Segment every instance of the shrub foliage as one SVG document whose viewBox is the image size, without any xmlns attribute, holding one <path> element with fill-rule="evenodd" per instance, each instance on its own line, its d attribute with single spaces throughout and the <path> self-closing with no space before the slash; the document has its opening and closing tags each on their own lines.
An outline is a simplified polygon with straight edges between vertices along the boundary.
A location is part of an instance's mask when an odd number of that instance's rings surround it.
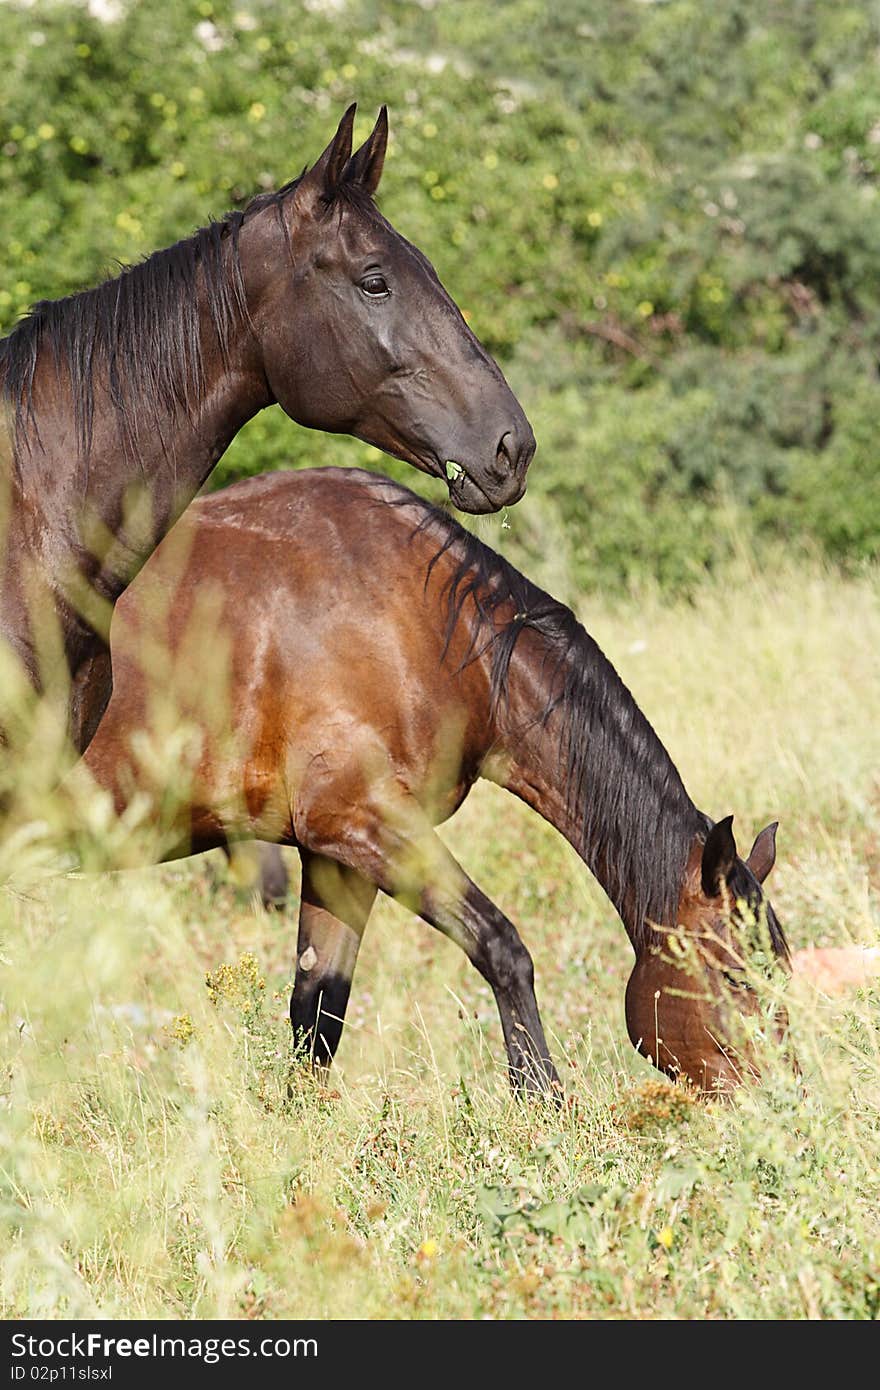
<svg viewBox="0 0 880 1390">
<path fill-rule="evenodd" d="M 294 174 L 321 150 L 348 100 L 361 100 L 361 135 L 383 100 L 391 107 L 393 140 L 382 200 L 388 216 L 429 254 L 474 327 L 501 361 L 533 417 L 540 441 L 531 490 L 505 543 L 522 560 L 557 553 L 562 535 L 575 585 L 626 585 L 649 578 L 679 589 L 721 562 L 733 543 L 803 545 L 855 567 L 876 556 L 880 543 L 880 501 L 873 439 L 877 400 L 880 113 L 875 82 L 880 18 L 876 6 L 825 0 L 640 3 L 636 0 L 507 0 L 500 4 L 317 0 L 296 8 L 267 0 L 94 0 L 87 5 L 40 0 L 4 5 L 0 33 L 0 181 L 5 233 L 0 278 L 0 326 L 8 329 L 32 300 L 72 292 Z M 341 461 L 395 468 L 362 445 L 300 432 L 273 409 L 245 429 L 216 475 L 216 483 L 269 468 Z"/>
</svg>

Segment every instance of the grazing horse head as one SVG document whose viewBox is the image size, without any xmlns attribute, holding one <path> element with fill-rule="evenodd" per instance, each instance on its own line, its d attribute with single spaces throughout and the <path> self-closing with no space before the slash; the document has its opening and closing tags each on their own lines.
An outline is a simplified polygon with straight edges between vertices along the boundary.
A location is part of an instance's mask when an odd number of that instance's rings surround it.
<svg viewBox="0 0 880 1390">
<path fill-rule="evenodd" d="M 760 887 L 775 863 L 775 823 L 760 832 L 746 861 L 739 858 L 731 826 L 732 816 L 713 825 L 704 842 L 694 842 L 679 899 L 676 929 L 647 939 L 641 948 L 627 986 L 626 1014 L 628 1033 L 635 1047 L 669 1075 L 686 1077 L 703 1091 L 729 1091 L 747 1076 L 758 1076 L 758 1067 L 749 1038 L 750 1025 L 766 1017 L 766 1002 L 754 984 L 770 965 L 790 969 L 785 941 L 773 909 Z M 771 1024 L 776 1039 L 782 1039 L 787 1022 L 784 1009 L 774 1008 Z"/>
<path fill-rule="evenodd" d="M 295 184 L 252 204 L 239 233 L 240 260 L 249 314 L 261 348 L 265 377 L 273 397 L 296 422 L 326 431 L 350 433 L 424 471 L 448 480 L 451 499 L 466 512 L 490 512 L 520 499 L 535 444 L 529 423 L 498 367 L 469 328 L 427 259 L 382 217 L 373 200 L 382 172 L 389 131 L 384 106 L 369 139 L 352 155 L 353 105 L 344 115 L 335 136 L 313 167 Z"/>
</svg>

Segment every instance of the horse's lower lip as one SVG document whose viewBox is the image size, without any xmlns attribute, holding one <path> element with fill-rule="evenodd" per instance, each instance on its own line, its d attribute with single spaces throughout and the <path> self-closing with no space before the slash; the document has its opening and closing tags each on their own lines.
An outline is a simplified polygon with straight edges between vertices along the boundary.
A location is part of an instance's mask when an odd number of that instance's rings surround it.
<svg viewBox="0 0 880 1390">
<path fill-rule="evenodd" d="M 449 494 L 453 504 L 461 510 L 474 514 L 483 514 L 497 511 L 500 505 L 489 498 L 481 486 L 465 470 L 463 475 L 453 481 L 449 481 Z"/>
<path fill-rule="evenodd" d="M 525 493 L 526 487 L 525 479 L 519 483 L 515 492 L 500 498 L 494 498 L 465 470 L 463 476 L 448 482 L 450 497 L 454 505 L 460 509 L 476 514 L 497 512 L 506 506 L 515 505 Z"/>
</svg>

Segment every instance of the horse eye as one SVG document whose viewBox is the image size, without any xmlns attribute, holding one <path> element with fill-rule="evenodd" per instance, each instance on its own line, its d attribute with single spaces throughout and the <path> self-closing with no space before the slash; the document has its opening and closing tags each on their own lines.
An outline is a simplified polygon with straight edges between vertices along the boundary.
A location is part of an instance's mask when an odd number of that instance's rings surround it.
<svg viewBox="0 0 880 1390">
<path fill-rule="evenodd" d="M 726 971 L 721 971 L 722 975 L 733 990 L 749 993 L 755 993 L 754 988 L 748 980 L 741 974 L 736 974 Z"/>
<path fill-rule="evenodd" d="M 364 293 L 370 297 L 383 297 L 389 293 L 389 289 L 386 281 L 382 275 L 372 274 L 367 276 L 360 282 L 360 286 Z"/>
</svg>

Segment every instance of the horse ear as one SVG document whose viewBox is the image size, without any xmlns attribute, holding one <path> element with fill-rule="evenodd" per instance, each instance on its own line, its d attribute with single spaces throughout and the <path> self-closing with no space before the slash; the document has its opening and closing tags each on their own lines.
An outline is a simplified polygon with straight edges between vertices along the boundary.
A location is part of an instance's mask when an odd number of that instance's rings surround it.
<svg viewBox="0 0 880 1390">
<path fill-rule="evenodd" d="M 704 894 L 709 897 L 717 896 L 720 891 L 722 883 L 726 881 L 736 861 L 737 851 L 732 829 L 733 816 L 731 815 L 713 825 L 704 844 L 701 866 L 701 881 Z"/>
<path fill-rule="evenodd" d="M 374 196 L 380 181 L 384 165 L 388 138 L 388 118 L 387 107 L 383 104 L 372 132 L 366 141 L 348 161 L 343 176 L 346 181 L 356 183 L 368 193 L 370 197 Z"/>
<path fill-rule="evenodd" d="M 775 865 L 776 851 L 776 832 L 779 824 L 775 821 L 761 831 L 755 840 L 746 862 L 759 883 L 763 883 Z"/>
<path fill-rule="evenodd" d="M 331 201 L 335 195 L 351 156 L 353 129 L 356 110 L 356 102 L 348 107 L 341 120 L 333 138 L 314 165 L 303 175 L 297 190 L 297 201 L 301 203 L 318 200 Z"/>
</svg>

